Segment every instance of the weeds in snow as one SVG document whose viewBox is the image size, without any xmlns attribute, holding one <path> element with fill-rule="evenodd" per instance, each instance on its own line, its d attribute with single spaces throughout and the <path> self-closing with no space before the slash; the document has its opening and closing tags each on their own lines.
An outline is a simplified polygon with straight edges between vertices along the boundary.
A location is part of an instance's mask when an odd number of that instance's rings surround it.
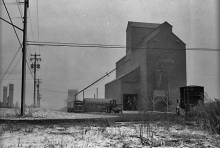
<svg viewBox="0 0 220 148">
<path fill-rule="evenodd" d="M 89 127 L 85 127 L 86 123 L 82 124 L 75 125 L 67 124 L 62 124 L 50 126 L 46 125 L 22 125 L 16 124 L 16 126 L 20 128 L 20 131 L 14 131 L 13 135 L 19 135 L 15 144 L 13 145 L 6 145 L 9 146 L 5 148 L 14 147 L 49 147 L 53 148 L 75 147 L 93 147 L 97 146 L 102 147 L 123 147 L 127 148 L 132 147 L 155 146 L 171 146 L 176 147 L 181 146 L 189 146 L 204 145 L 206 144 L 199 141 L 207 141 L 208 137 L 203 135 L 204 134 L 192 133 L 192 129 L 183 128 L 180 125 L 176 126 L 171 125 L 168 131 L 164 130 L 164 126 L 159 122 L 154 122 L 150 123 L 144 122 L 127 123 L 115 124 L 108 127 L 100 126 L 101 123 L 97 122 L 91 122 Z M 33 128 L 32 133 L 27 128 Z M 141 142 L 140 135 L 143 137 Z M 53 132 L 47 132 L 51 130 L 52 128 Z M 214 141 L 214 138 L 209 141 Z M 15 125 L 9 125 L 13 127 Z M 31 138 L 31 141 L 27 140 Z"/>
<path fill-rule="evenodd" d="M 202 128 L 206 129 L 215 134 L 220 134 L 220 100 L 218 99 L 214 99 L 213 101 L 206 103 L 199 103 L 196 107 L 192 108 L 192 113 L 197 123 L 198 125 L 199 123 L 202 127 Z M 205 96 L 205 100 L 212 100 L 207 96 Z"/>
</svg>

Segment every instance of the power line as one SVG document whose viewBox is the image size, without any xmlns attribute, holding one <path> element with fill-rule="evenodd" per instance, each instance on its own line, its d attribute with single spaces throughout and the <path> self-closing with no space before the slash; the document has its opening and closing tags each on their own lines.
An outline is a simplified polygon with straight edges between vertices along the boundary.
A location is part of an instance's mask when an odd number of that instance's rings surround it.
<svg viewBox="0 0 220 148">
<path fill-rule="evenodd" d="M 28 66 L 30 73 L 31 74 L 33 79 L 34 79 L 34 77 L 32 71 L 31 71 L 29 63 L 28 63 L 26 59 L 26 62 Z"/>
<path fill-rule="evenodd" d="M 12 25 L 15 33 L 20 45 L 20 47 L 13 59 L 10 64 L 8 68 L 5 73 L 0 82 L 2 82 L 3 79 L 9 68 L 17 55 L 19 50 L 20 50 L 21 47 L 22 49 L 22 45 L 17 33 L 15 29 L 15 26 L 12 21 L 11 17 L 7 8 L 5 4 L 4 0 L 2 0 L 3 3 L 9 18 Z M 21 18 L 22 16 L 22 14 L 19 8 L 19 5 L 18 8 L 20 12 Z M 28 65 L 30 71 L 30 67 L 26 59 L 27 66 Z M 33 75 L 32 76 L 33 78 Z"/>
<path fill-rule="evenodd" d="M 126 48 L 126 46 L 118 45 L 112 45 L 98 44 L 89 44 L 75 43 L 70 43 L 56 42 L 42 42 L 30 41 L 26 41 L 31 44 L 27 44 L 30 45 L 33 43 L 33 44 L 42 45 L 40 44 L 45 45 L 43 44 L 48 45 L 65 45 L 69 46 L 67 45 L 71 46 L 75 45 L 76 46 L 89 46 L 87 47 L 91 46 L 98 47 L 96 46 L 101 47 L 117 47 Z"/>
<path fill-rule="evenodd" d="M 21 17 L 11 17 L 11 19 L 19 19 L 23 17 Z M 0 18 L 3 19 L 10 19 L 8 18 Z"/>
<path fill-rule="evenodd" d="M 4 78 L 10 67 L 18 53 L 21 48 L 20 46 L 16 53 L 9 65 L 2 78 L 0 82 L 2 82 Z"/>
<path fill-rule="evenodd" d="M 39 88 L 43 91 L 46 91 L 58 93 L 67 93 L 69 92 L 64 92 L 60 91 L 52 90 L 40 87 L 42 88 Z"/>
<path fill-rule="evenodd" d="M 28 43 L 28 45 L 37 46 L 50 46 L 65 47 L 89 47 L 104 48 L 125 48 L 123 47 L 118 47 L 114 46 L 116 47 L 112 46 L 102 46 L 88 45 L 70 45 L 56 44 L 42 44 L 32 43 Z"/>
<path fill-rule="evenodd" d="M 34 40 L 33 33 L 32 22 L 31 18 L 30 9 L 28 10 L 29 14 L 30 24 L 32 36 L 33 41 Z M 33 79 L 34 79 L 34 77 L 29 64 L 27 60 L 26 61 L 26 62 L 28 66 L 30 73 L 31 74 Z M 29 54 L 29 50 L 28 49 L 26 54 L 28 58 L 26 59 L 30 59 L 29 56 L 30 52 Z M 19 1 L 20 1 L 21 0 L 19 0 Z"/>
<path fill-rule="evenodd" d="M 23 70 L 14 70 L 14 72 L 21 72 Z M 0 72 L 1 74 L 5 72 Z M 6 70 L 1 70 L 4 71 Z"/>
<path fill-rule="evenodd" d="M 0 17 L 0 19 L 11 25 L 17 29 L 19 29 L 20 31 L 24 31 L 22 29 L 18 27 L 4 19 L 5 18 Z"/>
<path fill-rule="evenodd" d="M 39 37 L 40 33 L 39 26 L 39 8 L 38 3 L 39 5 L 38 0 L 36 0 L 37 2 L 37 22 L 38 36 L 38 43 L 39 41 Z M 39 48 L 39 54 L 40 52 L 40 46 Z"/>
<path fill-rule="evenodd" d="M 20 4 L 20 0 L 16 0 L 16 1 L 20 15 L 22 19 L 22 24 L 23 22 L 23 16 L 21 10 L 22 12 L 19 2 Z"/>
<path fill-rule="evenodd" d="M 107 76 L 109 76 L 109 74 L 111 74 L 113 72 L 117 69 L 125 64 L 131 60 L 129 59 L 127 60 L 121 64 L 111 71 L 107 73 L 103 76 L 88 86 L 83 89 L 77 93 L 75 94 L 75 98 L 77 94 L 78 95 L 80 93 L 85 91 L 83 90 L 85 90 L 93 85 L 101 80 Z"/>
<path fill-rule="evenodd" d="M 22 45 L 17 33 L 15 29 L 15 26 L 12 21 L 10 15 L 6 6 L 4 0 L 2 0 L 5 8 L 7 12 L 9 18 L 12 25 L 17 38 L 19 42 L 21 47 L 22 47 Z M 26 59 L 26 62 L 28 66 L 30 72 L 33 78 L 33 75 L 30 69 L 30 67 L 28 62 Z M 0 82 L 2 82 L 2 79 L 3 79 L 5 75 L 3 77 L 3 78 L 2 78 Z M 11 64 L 11 62 L 8 68 L 9 70 L 9 68 Z M 16 56 L 18 52 L 19 51 L 17 51 Z M 13 58 L 12 62 L 14 60 Z M 6 73 L 5 74 L 7 73 L 7 70 Z M 21 15 L 22 17 L 22 14 Z M 26 52 L 26 54 L 27 54 L 27 53 Z"/>
<path fill-rule="evenodd" d="M 31 17 L 30 10 L 29 8 L 29 14 L 30 24 L 31 28 L 32 38 L 34 40 L 33 30 Z"/>
<path fill-rule="evenodd" d="M 39 46 L 49 46 L 66 47 L 82 47 L 93 48 L 91 47 L 98 48 L 110 48 L 114 49 L 115 48 L 124 49 L 128 48 L 128 47 L 121 45 L 112 45 L 96 44 L 87 44 L 73 43 L 69 43 L 53 42 L 42 42 L 28 41 L 28 45 Z M 191 51 L 189 50 L 205 51 L 220 51 L 220 49 L 203 48 L 176 48 L 178 49 L 170 48 L 132 48 L 135 49 L 151 49 L 168 50 L 187 50 Z"/>
<path fill-rule="evenodd" d="M 18 64 L 21 59 L 22 56 L 22 54 L 14 67 L 11 71 L 2 81 L 5 81 L 3 80 L 7 79 L 7 77 L 11 75 L 11 74 L 14 70 Z"/>
<path fill-rule="evenodd" d="M 14 2 L 10 2 L 12 3 L 6 3 L 4 4 L 10 5 L 16 5 L 18 3 Z M 0 3 L 0 5 L 1 5 L 5 3 Z"/>
<path fill-rule="evenodd" d="M 28 9 L 29 16 L 30 24 L 31 32 L 32 38 L 34 41 L 33 29 L 32 25 L 32 21 L 30 11 L 30 9 Z M 30 53 L 28 52 L 31 50 L 30 47 L 28 51 L 27 49 L 28 54 L 27 57 Z M 28 56 L 28 58 L 29 58 L 29 57 Z"/>
<path fill-rule="evenodd" d="M 2 78 L 0 82 L 2 82 L 10 75 L 17 65 L 20 60 L 22 56 L 21 56 L 19 60 L 16 64 L 16 65 L 6 78 L 4 78 L 9 69 L 16 57 L 18 53 L 21 48 L 22 47 L 20 47 L 13 58 L 9 65 Z M 28 66 L 30 73 L 32 75 L 33 79 L 34 77 L 31 70 L 28 62 L 27 63 L 27 59 L 26 62 Z"/>
<path fill-rule="evenodd" d="M 21 81 L 20 77 L 19 79 L 9 79 L 9 78 L 6 80 L 15 81 Z M 27 79 L 25 80 L 31 81 L 34 79 Z"/>
<path fill-rule="evenodd" d="M 27 59 L 26 58 L 26 62 L 28 66 L 30 73 L 31 74 L 33 79 L 34 79 L 34 77 L 29 64 Z M 30 59 L 27 53 L 26 51 L 26 57 L 27 55 L 28 59 Z"/>
<path fill-rule="evenodd" d="M 14 75 L 18 74 L 21 75 L 22 74 L 22 70 L 17 70 L 13 69 L 15 70 L 10 70 L 6 73 L 9 74 L 10 73 Z M 0 74 L 2 74 L 6 71 L 2 72 L 0 72 Z M 26 74 L 30 74 L 30 72 L 26 72 Z M 5 80 L 4 78 L 3 82 Z"/>
<path fill-rule="evenodd" d="M 7 8 L 5 3 L 4 0 L 2 0 L 3 3 L 9 18 L 11 23 L 13 26 L 14 31 L 19 42 L 21 47 L 22 47 L 22 45 L 20 40 L 16 31 L 13 23 Z"/>
</svg>

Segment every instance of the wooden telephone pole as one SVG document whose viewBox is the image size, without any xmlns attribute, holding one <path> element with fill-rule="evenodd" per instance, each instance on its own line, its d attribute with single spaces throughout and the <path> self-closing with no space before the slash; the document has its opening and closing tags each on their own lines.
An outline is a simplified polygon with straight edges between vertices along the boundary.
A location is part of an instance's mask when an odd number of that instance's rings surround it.
<svg viewBox="0 0 220 148">
<path fill-rule="evenodd" d="M 42 83 L 41 79 L 39 79 L 36 81 L 37 89 L 37 107 L 40 108 L 40 101 L 41 97 L 39 87 L 40 83 Z"/>
<path fill-rule="evenodd" d="M 27 39 L 27 9 L 29 6 L 29 0 L 24 0 L 24 20 L 23 24 L 24 22 L 23 33 L 23 42 L 22 57 L 22 77 L 21 92 L 21 115 L 22 117 L 25 113 L 25 97 L 26 81 L 26 47 L 27 43 L 26 45 Z"/>
<path fill-rule="evenodd" d="M 30 55 L 34 57 L 29 59 L 32 60 L 30 61 L 34 60 L 34 63 L 31 64 L 31 67 L 34 71 L 34 93 L 33 102 L 33 106 L 36 107 L 36 70 L 40 68 L 40 64 L 37 63 L 37 61 L 41 61 L 41 58 L 36 58 L 41 55 L 37 55 L 36 52 L 33 56 L 32 54 Z"/>
</svg>

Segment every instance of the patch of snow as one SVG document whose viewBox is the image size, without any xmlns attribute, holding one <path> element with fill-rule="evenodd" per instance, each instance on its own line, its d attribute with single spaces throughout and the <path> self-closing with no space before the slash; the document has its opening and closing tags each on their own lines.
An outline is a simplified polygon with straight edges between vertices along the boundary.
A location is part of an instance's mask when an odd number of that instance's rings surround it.
<svg viewBox="0 0 220 148">
<path fill-rule="evenodd" d="M 89 147 L 94 148 L 103 148 L 107 147 L 116 148 L 120 147 L 139 148 L 162 147 L 167 147 L 171 148 L 178 147 L 218 147 L 220 143 L 220 137 L 215 135 L 211 135 L 201 129 L 189 127 L 190 126 L 175 125 L 163 124 L 163 122 L 154 122 L 150 123 L 138 122 L 120 122 L 108 124 L 104 123 L 93 123 L 85 122 L 87 123 L 67 124 L 33 125 L 27 124 L 16 124 L 10 123 L 0 124 L 0 148 L 23 148 L 27 147 L 38 148 L 46 148 L 44 147 L 53 148 L 85 148 Z M 48 109 L 36 108 L 28 108 L 25 110 L 26 116 L 21 118 L 17 116 L 17 109 L 4 109 L 0 108 L 1 118 L 8 119 L 29 119 L 33 120 L 38 118 L 43 119 L 70 119 L 93 118 L 101 117 L 106 118 L 106 114 L 101 115 L 101 114 L 97 115 L 81 113 L 66 113 Z"/>
<path fill-rule="evenodd" d="M 92 118 L 102 118 L 115 117 L 117 116 L 103 114 L 103 115 L 84 113 L 70 113 L 58 111 L 53 110 L 49 109 L 37 108 L 26 108 L 25 111 L 25 115 L 22 117 L 19 116 L 20 112 L 18 109 L 14 108 L 0 108 L 0 118 L 5 119 L 41 119 L 75 119 Z"/>
<path fill-rule="evenodd" d="M 154 124 L 150 124 L 149 126 L 142 127 L 139 123 L 134 123 L 127 126 L 112 126 L 108 127 L 102 126 L 87 126 L 82 124 L 80 125 L 56 125 L 50 126 L 38 125 L 34 126 L 33 132 L 24 132 L 27 127 L 21 126 L 19 131 L 12 131 L 12 132 L 5 130 L 1 127 L 2 134 L 0 140 L 0 147 L 5 148 L 18 148 L 31 147 L 42 148 L 46 147 L 57 148 L 63 147 L 64 148 L 81 148 L 83 147 L 100 148 L 110 147 L 115 148 L 121 147 L 138 148 L 149 148 L 150 144 L 155 147 L 167 147 L 171 148 L 178 147 L 217 147 L 212 136 L 208 135 L 201 131 L 197 131 L 185 129 L 177 131 L 175 130 L 175 126 L 171 126 L 169 130 L 160 130 L 164 127 L 159 127 Z M 139 131 L 142 131 L 143 135 L 141 144 L 140 134 Z M 201 134 L 195 137 L 196 133 Z M 203 134 L 206 137 L 199 137 Z"/>
</svg>

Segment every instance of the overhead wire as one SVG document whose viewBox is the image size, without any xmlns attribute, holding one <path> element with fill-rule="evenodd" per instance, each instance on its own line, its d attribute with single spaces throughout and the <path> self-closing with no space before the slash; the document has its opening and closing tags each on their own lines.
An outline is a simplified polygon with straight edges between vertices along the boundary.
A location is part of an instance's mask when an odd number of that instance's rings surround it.
<svg viewBox="0 0 220 148">
<path fill-rule="evenodd" d="M 11 74 L 14 70 L 18 64 L 21 59 L 22 56 L 22 54 L 14 67 L 10 72 L 2 81 L 5 81 L 3 80 L 7 79 L 7 77 L 11 75 Z"/>
<path fill-rule="evenodd" d="M 28 9 L 29 16 L 30 24 L 31 31 L 32 39 L 34 40 L 33 28 L 32 25 L 33 27 L 31 16 L 30 9 Z M 33 79 L 34 79 L 34 77 L 28 62 L 27 61 L 28 67 L 29 69 Z M 29 49 L 30 50 L 32 50 L 28 47 L 29 50 L 28 51 L 27 49 L 28 54 L 27 55 L 28 59 L 30 59 L 29 54 L 30 56 Z"/>
<path fill-rule="evenodd" d="M 128 48 L 128 47 L 121 45 L 112 45 L 96 44 L 89 44 L 73 43 L 69 43 L 53 42 L 42 42 L 30 41 L 26 41 L 29 43 L 27 43 L 28 45 L 39 46 L 50 46 L 67 47 L 82 47 L 93 48 L 91 47 L 100 48 L 110 48 L 114 49 L 115 48 L 124 49 Z M 177 49 L 171 48 L 133 48 L 136 49 L 152 49 L 169 50 L 189 50 L 206 51 L 220 51 L 220 49 L 203 48 L 175 48 Z"/>
<path fill-rule="evenodd" d="M 19 2 L 20 4 L 20 0 L 16 0 L 16 1 L 20 15 L 22 19 L 22 24 L 23 22 L 23 17 L 21 8 Z"/>
<path fill-rule="evenodd" d="M 17 29 L 21 31 L 24 31 L 22 29 L 18 27 L 6 20 L 4 18 L 0 17 L 0 19 L 11 25 Z M 8 17 L 8 19 L 9 19 L 9 18 Z"/>
<path fill-rule="evenodd" d="M 4 4 L 10 5 L 16 5 L 18 3 L 14 2 L 10 2 L 12 3 L 6 3 Z M 5 3 L 0 3 L 0 5 L 1 5 Z"/>
<path fill-rule="evenodd" d="M 30 9 L 28 9 L 29 11 L 28 10 L 29 14 L 30 24 L 32 36 L 32 39 L 35 40 L 34 37 L 33 32 L 32 21 L 31 16 Z"/>
<path fill-rule="evenodd" d="M 26 62 L 29 69 L 30 73 L 34 79 L 34 77 L 33 74 L 28 61 L 27 59 L 30 59 L 29 55 L 29 53 L 30 55 L 29 50 L 27 50 L 26 55 L 27 57 Z"/>
<path fill-rule="evenodd" d="M 41 91 L 46 91 L 58 93 L 67 93 L 69 92 L 64 92 L 60 91 L 52 90 L 40 87 Z"/>
<path fill-rule="evenodd" d="M 17 4 L 20 14 L 21 18 L 22 16 L 22 21 L 23 23 L 23 19 L 22 10 L 21 11 L 22 7 L 21 9 L 19 2 L 20 4 L 20 0 L 16 0 Z M 27 57 L 30 53 L 29 52 L 29 50 L 26 51 L 28 52 Z M 29 68 L 29 64 L 28 61 L 26 61 L 28 66 Z M 33 76 L 33 74 L 31 72 L 32 78 Z M 32 32 L 32 37 L 33 35 L 33 30 Z M 31 71 L 30 68 L 28 69 Z M 31 19 L 30 22 L 31 24 Z M 32 25 L 31 28 L 32 30 Z M 29 17 L 30 19 L 30 16 Z M 33 40 L 33 37 L 32 38 Z M 29 57 L 28 56 L 28 58 L 29 58 Z"/>
<path fill-rule="evenodd" d="M 37 29 L 38 33 L 37 37 L 39 38 L 37 38 L 39 43 L 40 39 L 40 32 L 39 19 L 39 2 L 40 1 L 36 0 L 37 4 L 36 7 L 37 5 Z M 41 52 L 40 47 L 40 46 L 38 46 L 39 54 L 41 53 L 40 50 Z M 40 76 L 42 76 L 41 70 L 40 72 Z"/>
<path fill-rule="evenodd" d="M 40 87 L 41 90 L 44 91 L 52 92 L 57 93 L 69 93 L 67 92 L 60 91 L 54 90 L 52 90 Z M 104 77 L 109 75 L 116 69 L 112 70 L 111 72 L 104 74 L 106 75 L 102 77 L 93 83 L 92 85 L 104 78 Z M 88 86 L 87 88 L 82 91 L 88 92 L 89 91 L 95 90 L 98 88 L 88 89 L 87 91 Z M 128 60 L 126 61 L 117 67 L 118 68 L 122 65 L 128 62 L 130 60 Z M 78 95 L 81 91 L 76 94 Z M 91 86 L 90 84 L 89 88 Z"/>
<path fill-rule="evenodd" d="M 22 17 L 11 17 L 11 19 L 20 19 Z M 3 19 L 10 19 L 8 18 L 0 18 Z"/>
<path fill-rule="evenodd" d="M 27 61 L 27 60 L 26 58 L 26 62 L 29 69 L 30 73 L 31 74 L 33 79 L 34 79 L 34 77 L 29 64 Z M 27 52 L 26 55 L 28 56 Z"/>
<path fill-rule="evenodd" d="M 75 43 L 71 43 L 57 42 L 42 42 L 30 41 L 26 41 L 30 44 L 29 45 L 33 44 L 36 45 L 34 44 L 38 45 L 42 45 L 40 44 L 45 45 L 43 44 L 48 45 L 59 45 L 74 46 L 72 45 L 79 46 L 87 46 L 90 47 L 88 46 L 101 47 L 120 47 L 125 48 L 125 46 L 119 45 L 112 45 L 98 44 L 89 44 Z"/>
<path fill-rule="evenodd" d="M 39 41 L 40 30 L 39 27 L 39 8 L 38 4 L 39 6 L 38 0 L 36 0 L 37 2 L 37 22 L 38 36 L 38 43 Z M 38 48 L 39 50 L 39 54 L 40 52 L 40 47 Z"/>
<path fill-rule="evenodd" d="M 9 65 L 3 76 L 0 81 L 1 82 L 2 82 L 5 76 L 13 62 L 18 53 L 22 47 L 22 45 L 17 33 L 14 26 L 13 27 L 14 31 L 19 42 L 20 46 L 12 60 Z M 12 25 L 14 25 L 12 21 L 11 17 L 8 11 L 6 4 L 5 4 L 4 0 L 2 0 L 3 3 L 6 10 L 8 16 Z"/>
<path fill-rule="evenodd" d="M 9 70 L 7 74 L 11 73 L 14 74 L 21 74 L 22 73 L 22 69 L 18 70 L 17 70 L 13 68 L 15 70 Z M 0 74 L 2 74 L 6 71 L 4 70 L 3 69 L 1 73 L 0 71 Z M 29 74 L 31 73 L 27 72 L 25 73 Z M 21 58 L 21 57 L 20 56 L 20 58 Z M 15 66 L 15 68 L 16 68 L 16 67 Z"/>
<path fill-rule="evenodd" d="M 4 1 L 5 0 L 2 0 L 3 3 L 6 10 L 8 16 L 13 27 L 15 33 L 20 45 L 19 49 L 16 53 L 13 59 L 9 65 L 9 66 L 6 71 L 0 82 L 2 82 L 3 79 L 5 75 L 8 71 L 9 68 L 17 55 L 19 50 L 23 47 L 20 40 L 16 31 L 13 23 L 10 15 L 6 5 Z M 30 67 L 28 62 L 26 59 L 26 62 L 31 73 L 31 74 L 33 78 L 33 75 L 30 69 Z"/>
<path fill-rule="evenodd" d="M 108 72 L 103 76 L 97 80 L 86 87 L 81 90 L 75 94 L 75 96 L 79 94 L 90 87 L 98 82 L 107 76 L 109 76 L 109 74 L 110 74 L 120 67 L 124 65 L 125 64 L 131 60 L 129 59 L 127 60 L 126 61 L 122 63 L 114 69 L 109 72 Z"/>
<path fill-rule="evenodd" d="M 15 58 L 20 50 L 21 48 L 20 46 L 16 53 L 9 65 L 3 76 L 0 81 L 1 82 L 2 82 L 4 78 L 10 67 L 15 59 Z"/>
<path fill-rule="evenodd" d="M 23 18 L 22 11 L 21 13 L 22 9 L 22 7 L 21 9 L 19 2 L 20 4 L 20 0 L 16 0 L 20 14 L 22 18 Z M 27 59 L 26 58 L 26 62 L 29 69 L 30 73 L 32 75 L 33 79 L 34 77 L 30 68 L 30 66 Z M 27 50 L 26 54 L 29 60 L 29 53 L 30 55 L 29 51 L 30 50 Z M 32 32 L 32 40 L 33 38 L 33 30 Z M 31 23 L 31 19 L 30 19 L 30 23 Z M 32 25 L 31 28 L 32 30 Z M 23 23 L 23 19 L 22 20 Z M 30 11 L 29 10 L 29 12 L 30 12 Z M 29 17 L 30 18 L 30 15 Z M 28 54 L 27 55 L 27 53 L 28 53 Z"/>
<path fill-rule="evenodd" d="M 8 16 L 12 25 L 15 25 L 13 23 L 10 15 L 6 5 L 4 1 L 5 0 L 2 0 L 3 3 L 6 10 Z M 21 47 L 22 47 L 22 45 L 17 33 L 14 26 L 13 27 L 14 31 L 18 40 Z"/>
</svg>

